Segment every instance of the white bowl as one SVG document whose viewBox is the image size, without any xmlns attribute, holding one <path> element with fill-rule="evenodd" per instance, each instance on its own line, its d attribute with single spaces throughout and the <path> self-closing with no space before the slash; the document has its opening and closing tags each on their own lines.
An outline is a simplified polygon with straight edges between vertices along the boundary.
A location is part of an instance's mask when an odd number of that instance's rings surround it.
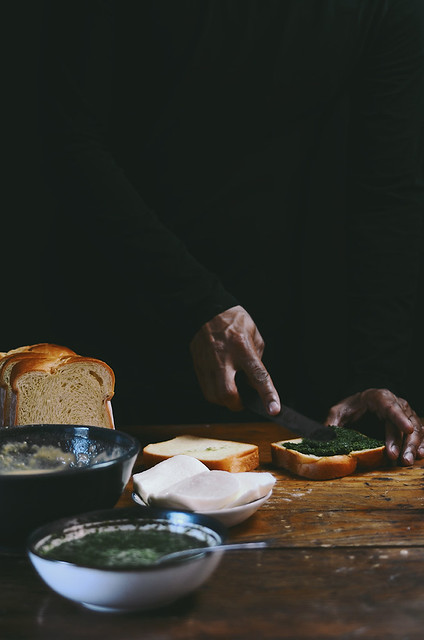
<svg viewBox="0 0 424 640">
<path fill-rule="evenodd" d="M 190 534 L 208 545 L 219 544 L 226 539 L 226 528 L 206 516 L 173 510 L 133 507 L 94 512 L 58 521 L 40 528 L 31 534 L 28 543 L 28 555 L 36 570 L 47 585 L 59 594 L 90 609 L 108 612 L 125 612 L 149 609 L 166 605 L 193 591 L 207 580 L 219 563 L 223 552 L 197 553 L 192 556 L 155 567 L 147 565 L 123 569 L 111 567 L 96 568 L 85 563 L 70 562 L 43 556 L 42 549 L 58 539 L 74 539 L 91 531 L 110 527 L 120 529 L 137 526 L 142 527 L 152 525 L 171 531 Z"/>
<path fill-rule="evenodd" d="M 272 493 L 272 489 L 263 497 L 246 504 L 230 508 L 213 511 L 195 511 L 194 513 L 203 515 L 214 518 L 226 527 L 232 527 L 243 522 L 254 514 L 270 497 Z M 135 503 L 145 508 L 150 508 L 135 491 L 132 494 L 132 498 Z"/>
</svg>

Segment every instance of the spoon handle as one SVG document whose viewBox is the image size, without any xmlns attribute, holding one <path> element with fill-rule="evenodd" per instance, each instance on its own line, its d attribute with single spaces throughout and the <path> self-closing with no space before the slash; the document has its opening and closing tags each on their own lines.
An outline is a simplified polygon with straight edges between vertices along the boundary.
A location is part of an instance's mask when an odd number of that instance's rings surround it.
<svg viewBox="0 0 424 640">
<path fill-rule="evenodd" d="M 163 555 L 164 556 L 159 557 L 155 563 L 160 564 L 172 560 L 186 557 L 200 553 L 209 553 L 222 550 L 223 551 L 245 549 L 250 549 L 263 548 L 268 546 L 268 541 L 253 541 L 251 542 L 245 542 L 233 543 L 218 545 L 214 545 L 197 548 L 187 549 Z"/>
</svg>

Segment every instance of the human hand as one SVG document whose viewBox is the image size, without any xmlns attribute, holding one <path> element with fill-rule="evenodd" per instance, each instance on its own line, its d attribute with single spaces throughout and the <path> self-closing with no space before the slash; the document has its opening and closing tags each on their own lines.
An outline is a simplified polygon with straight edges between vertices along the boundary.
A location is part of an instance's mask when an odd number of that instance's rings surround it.
<svg viewBox="0 0 424 640">
<path fill-rule="evenodd" d="M 384 423 L 386 434 L 386 451 L 390 460 L 399 462 L 404 465 L 409 466 L 413 464 L 416 458 L 424 458 L 424 426 L 417 415 L 410 406 L 407 401 L 396 396 L 387 389 L 380 389 L 372 388 L 350 396 L 331 408 L 325 421 L 326 425 L 346 426 L 355 422 L 367 412 L 374 414 Z"/>
<path fill-rule="evenodd" d="M 235 373 L 240 370 L 244 371 L 250 384 L 258 393 L 266 409 L 271 416 L 280 413 L 280 399 L 269 374 L 262 362 L 262 357 L 264 349 L 264 342 L 252 318 L 242 306 L 235 306 L 216 316 L 200 328 L 189 345 L 195 371 L 204 396 L 209 402 L 225 406 L 233 411 L 240 411 L 243 407 L 235 381 Z"/>
</svg>

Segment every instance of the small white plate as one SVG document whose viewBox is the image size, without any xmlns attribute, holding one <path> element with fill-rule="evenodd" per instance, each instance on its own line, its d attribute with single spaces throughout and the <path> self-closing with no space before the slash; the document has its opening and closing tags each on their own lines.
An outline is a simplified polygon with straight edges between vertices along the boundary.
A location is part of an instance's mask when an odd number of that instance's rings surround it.
<svg viewBox="0 0 424 640">
<path fill-rule="evenodd" d="M 241 523 L 254 514 L 270 497 L 272 493 L 272 488 L 265 496 L 249 503 L 226 509 L 223 509 L 215 511 L 194 511 L 197 513 L 215 518 L 227 527 L 231 527 Z M 144 507 L 148 506 L 136 492 L 132 492 L 132 500 L 139 505 Z"/>
</svg>

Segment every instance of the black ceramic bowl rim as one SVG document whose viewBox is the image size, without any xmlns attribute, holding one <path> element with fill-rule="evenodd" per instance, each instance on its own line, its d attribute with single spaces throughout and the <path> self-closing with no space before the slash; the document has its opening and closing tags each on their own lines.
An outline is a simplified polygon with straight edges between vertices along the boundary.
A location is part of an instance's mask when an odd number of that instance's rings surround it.
<svg viewBox="0 0 424 640">
<path fill-rule="evenodd" d="M 177 565 L 183 564 L 201 556 L 201 552 L 192 556 L 171 560 L 160 565 L 139 565 L 132 567 L 109 566 L 105 567 L 95 566 L 85 563 L 66 561 L 44 556 L 36 549 L 37 544 L 46 537 L 58 535 L 66 528 L 74 525 L 105 524 L 111 523 L 115 520 L 129 523 L 143 521 L 147 522 L 158 521 L 177 524 L 196 525 L 212 531 L 220 537 L 220 543 L 226 542 L 228 535 L 228 529 L 214 518 L 192 512 L 182 510 L 135 506 L 133 507 L 116 507 L 111 509 L 92 511 L 60 519 L 41 526 L 32 532 L 27 539 L 27 554 L 31 553 L 39 558 L 56 564 L 84 568 L 113 573 L 124 572 L 130 573 L 155 571 Z"/>
<path fill-rule="evenodd" d="M 58 429 L 63 430 L 64 436 L 67 431 L 84 437 L 86 433 L 88 440 L 105 440 L 110 439 L 112 443 L 115 435 L 124 440 L 122 445 L 117 444 L 117 446 L 128 446 L 130 447 L 114 458 L 91 465 L 54 470 L 49 471 L 48 477 L 75 475 L 93 470 L 99 468 L 103 469 L 126 461 L 139 453 L 141 447 L 137 439 L 130 435 L 118 429 L 107 428 L 88 425 L 52 424 L 31 424 L 27 425 L 8 427 L 0 427 L 0 444 L 10 438 L 12 441 L 14 434 L 22 434 L 27 432 L 29 437 L 33 434 L 37 433 L 54 431 Z M 0 474 L 0 485 L 2 478 L 7 478 L 7 482 L 22 482 L 23 477 L 30 479 L 36 476 L 44 476 L 46 475 L 36 470 L 29 470 L 24 475 L 17 473 L 10 473 Z"/>
</svg>

